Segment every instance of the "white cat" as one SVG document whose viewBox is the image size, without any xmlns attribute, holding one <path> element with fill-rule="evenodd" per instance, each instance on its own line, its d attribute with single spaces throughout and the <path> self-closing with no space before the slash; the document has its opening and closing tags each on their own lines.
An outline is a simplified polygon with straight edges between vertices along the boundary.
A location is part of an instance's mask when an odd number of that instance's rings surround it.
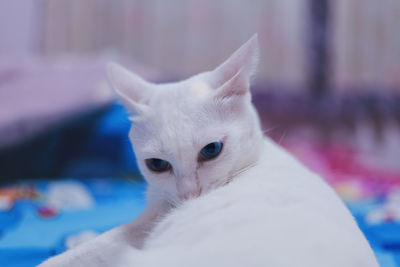
<svg viewBox="0 0 400 267">
<path fill-rule="evenodd" d="M 324 181 L 271 141 L 263 137 L 257 114 L 252 104 L 249 89 L 250 80 L 255 71 L 258 57 L 258 41 L 255 35 L 219 67 L 212 71 L 199 74 L 181 82 L 168 84 L 151 84 L 116 64 L 109 65 L 108 74 L 110 81 L 127 107 L 134 115 L 130 135 L 140 169 L 148 183 L 147 208 L 136 220 L 106 233 L 44 263 L 41 267 L 58 266 L 142 266 L 300 266 L 365 267 L 378 265 L 371 249 L 352 216 L 338 196 Z"/>
</svg>

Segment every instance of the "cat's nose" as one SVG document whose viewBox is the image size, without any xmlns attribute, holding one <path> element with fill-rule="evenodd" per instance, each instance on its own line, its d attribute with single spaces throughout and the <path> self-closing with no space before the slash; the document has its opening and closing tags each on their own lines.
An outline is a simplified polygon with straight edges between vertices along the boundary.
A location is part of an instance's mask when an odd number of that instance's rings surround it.
<svg viewBox="0 0 400 267">
<path fill-rule="evenodd" d="M 186 192 L 182 193 L 184 194 L 180 194 L 180 198 L 183 200 L 187 200 L 198 197 L 201 195 L 201 191 L 202 191 L 200 187 L 199 187 L 194 190 L 193 190 Z"/>
<path fill-rule="evenodd" d="M 200 196 L 201 192 L 201 188 L 197 180 L 194 175 L 189 175 L 183 176 L 183 175 L 177 177 L 176 183 L 178 195 L 181 200 L 186 200 Z"/>
</svg>

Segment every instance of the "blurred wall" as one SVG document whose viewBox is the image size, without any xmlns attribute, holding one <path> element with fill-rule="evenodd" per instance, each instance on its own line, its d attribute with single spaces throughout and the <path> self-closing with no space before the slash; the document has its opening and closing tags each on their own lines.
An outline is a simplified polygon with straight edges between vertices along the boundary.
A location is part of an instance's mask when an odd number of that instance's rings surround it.
<svg viewBox="0 0 400 267">
<path fill-rule="evenodd" d="M 255 32 L 260 34 L 262 53 L 260 72 L 258 77 L 262 80 L 280 84 L 296 90 L 307 86 L 306 80 L 309 52 L 307 45 L 309 16 L 309 0 L 303 0 L 255 0 L 251 1 L 233 0 L 186 0 L 146 0 L 121 0 L 113 1 L 103 0 L 71 1 L 53 0 L 44 0 L 43 18 L 44 34 L 41 49 L 44 54 L 65 51 L 88 51 L 109 48 L 114 48 L 133 59 L 168 72 L 184 75 L 188 75 L 213 67 L 226 57 L 245 40 Z M 400 91 L 400 1 L 392 0 L 329 0 L 329 6 L 330 62 L 328 67 L 330 87 L 339 92 L 347 92 L 351 90 L 371 90 Z"/>
<path fill-rule="evenodd" d="M 261 45 L 261 64 L 258 79 L 269 84 L 276 84 L 293 91 L 300 91 L 309 86 L 309 66 L 313 64 L 312 50 L 309 41 L 311 33 L 320 37 L 320 32 L 310 31 L 310 3 L 316 0 L 218 0 L 84 0 L 14 0 L 0 2 L 0 52 L 33 53 L 46 56 L 67 53 L 99 53 L 113 51 L 131 60 L 179 77 L 186 76 L 215 67 L 255 32 L 259 33 Z M 329 0 L 328 4 L 327 43 L 328 58 L 326 67 L 329 89 L 342 93 L 364 91 L 400 93 L 400 0 Z"/>
<path fill-rule="evenodd" d="M 332 85 L 338 91 L 343 92 L 350 89 L 354 90 L 373 91 L 400 92 L 400 1 L 396 0 L 330 0 L 332 19 L 331 24 L 332 30 L 331 35 Z"/>
<path fill-rule="evenodd" d="M 15 0 L 11 1 L 0 1 L 0 54 L 33 54 L 38 45 L 39 39 L 38 31 L 41 29 L 38 24 L 39 20 L 38 16 L 40 11 L 40 1 L 24 0 Z"/>
<path fill-rule="evenodd" d="M 119 1 L 99 0 L 72 0 L 66 1 L 44 0 L 43 22 L 44 30 L 42 53 L 47 54 L 62 52 L 85 52 L 113 48 L 135 60 L 167 72 L 180 75 L 189 75 L 215 67 L 227 57 L 254 33 L 260 33 L 262 52 L 260 76 L 264 80 L 288 84 L 291 89 L 304 84 L 304 44 L 305 14 L 306 10 L 302 1 L 292 0 L 285 1 L 273 0 L 266 1 L 262 0 L 245 1 L 237 0 L 204 0 L 200 1 L 188 0 L 146 0 Z"/>
</svg>

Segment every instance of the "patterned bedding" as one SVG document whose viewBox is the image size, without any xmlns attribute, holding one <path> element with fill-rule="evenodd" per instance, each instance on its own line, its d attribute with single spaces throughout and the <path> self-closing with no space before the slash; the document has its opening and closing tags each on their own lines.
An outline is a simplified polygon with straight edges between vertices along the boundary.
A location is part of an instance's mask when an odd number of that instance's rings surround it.
<svg viewBox="0 0 400 267">
<path fill-rule="evenodd" d="M 119 177 L 106 178 L 47 180 L 24 181 L 4 186 L 0 189 L 0 266 L 33 266 L 50 256 L 64 251 L 71 243 L 78 242 L 80 236 L 103 232 L 118 225 L 131 220 L 140 213 L 145 204 L 143 194 L 146 184 L 140 179 L 127 179 Z M 400 173 L 383 171 L 358 160 L 357 151 L 342 144 L 324 144 L 289 138 L 283 145 L 313 170 L 321 174 L 337 191 L 343 198 L 370 242 L 382 267 L 400 266 Z"/>
</svg>

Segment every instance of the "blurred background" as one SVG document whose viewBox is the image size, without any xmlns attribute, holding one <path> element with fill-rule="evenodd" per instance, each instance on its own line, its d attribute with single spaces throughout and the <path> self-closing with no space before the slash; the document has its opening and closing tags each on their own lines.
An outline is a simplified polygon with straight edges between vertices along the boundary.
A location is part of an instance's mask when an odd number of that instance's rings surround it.
<svg viewBox="0 0 400 267">
<path fill-rule="evenodd" d="M 382 266 L 400 266 L 400 2 L 395 0 L 285 0 L 222 0 L 218 1 L 206 0 L 113 0 L 13 0 L 0 3 L 0 266 L 31 266 L 52 255 L 63 251 L 79 239 L 81 231 L 101 232 L 134 218 L 144 206 L 143 192 L 145 185 L 139 174 L 127 134 L 130 125 L 123 107 L 117 103 L 108 87 L 105 75 L 105 63 L 115 60 L 153 82 L 175 81 L 215 67 L 255 33 L 259 35 L 261 54 L 259 71 L 252 87 L 253 101 L 259 112 L 265 132 L 329 182 L 345 200 L 373 247 Z"/>
</svg>

